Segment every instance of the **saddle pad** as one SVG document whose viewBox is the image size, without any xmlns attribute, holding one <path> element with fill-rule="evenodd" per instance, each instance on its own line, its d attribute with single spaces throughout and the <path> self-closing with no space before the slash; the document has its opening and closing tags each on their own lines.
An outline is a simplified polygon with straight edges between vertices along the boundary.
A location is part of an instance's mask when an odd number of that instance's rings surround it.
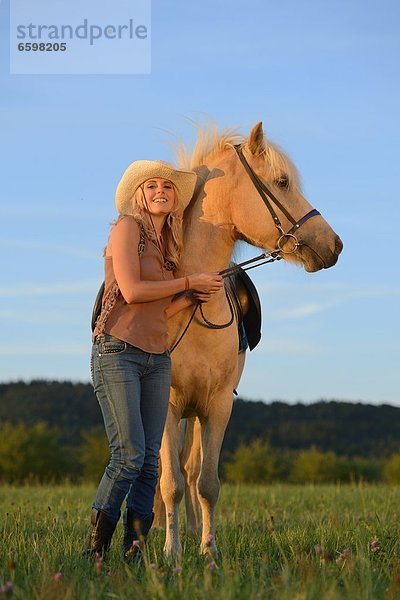
<svg viewBox="0 0 400 600">
<path fill-rule="evenodd" d="M 242 268 L 235 275 L 226 279 L 225 284 L 226 289 L 234 305 L 237 318 L 240 344 L 240 351 L 246 349 L 247 345 L 244 338 L 247 338 L 248 346 L 251 351 L 256 347 L 261 338 L 261 304 L 257 290 L 248 274 Z M 232 267 L 235 263 L 230 264 Z"/>
</svg>

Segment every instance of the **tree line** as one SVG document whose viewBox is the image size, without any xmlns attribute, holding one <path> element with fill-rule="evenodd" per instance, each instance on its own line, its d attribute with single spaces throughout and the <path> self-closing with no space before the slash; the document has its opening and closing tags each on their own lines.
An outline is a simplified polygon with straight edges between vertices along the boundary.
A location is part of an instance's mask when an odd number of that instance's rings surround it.
<svg viewBox="0 0 400 600">
<path fill-rule="evenodd" d="M 299 482 L 349 481 L 353 479 L 400 481 L 400 408 L 387 405 L 372 405 L 334 401 L 320 401 L 312 404 L 275 402 L 267 403 L 238 398 L 234 403 L 221 454 L 221 477 L 228 480 L 262 482 L 279 480 Z M 41 481 L 54 481 L 67 478 L 74 480 L 84 479 L 97 480 L 105 466 L 109 453 L 100 410 L 90 384 L 48 381 L 32 381 L 0 384 L 0 478 L 4 481 L 25 481 L 31 479 Z"/>
<path fill-rule="evenodd" d="M 314 446 L 303 450 L 282 452 L 277 450 L 261 439 L 257 439 L 248 445 L 241 444 L 231 458 L 224 463 L 225 479 L 233 483 L 271 483 L 275 481 L 284 481 L 294 483 L 310 483 L 317 484 L 321 483 L 338 482 L 346 483 L 358 481 L 400 483 L 400 453 L 395 453 L 386 458 L 367 458 L 338 456 L 332 451 L 323 451 Z"/>
</svg>

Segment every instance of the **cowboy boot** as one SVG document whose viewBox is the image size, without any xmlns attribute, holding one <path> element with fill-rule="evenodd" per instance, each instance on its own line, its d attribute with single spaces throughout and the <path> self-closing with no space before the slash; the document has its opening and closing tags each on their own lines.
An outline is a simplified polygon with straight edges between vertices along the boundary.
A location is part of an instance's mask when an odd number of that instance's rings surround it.
<svg viewBox="0 0 400 600">
<path fill-rule="evenodd" d="M 84 554 L 92 556 L 97 555 L 103 557 L 109 549 L 112 537 L 116 527 L 117 523 L 112 522 L 104 512 L 93 509 L 91 515 L 91 523 L 88 532 L 87 547 Z"/>
<path fill-rule="evenodd" d="M 123 545 L 124 558 L 131 561 L 142 556 L 141 549 L 154 520 L 154 513 L 152 513 L 150 517 L 146 519 L 140 517 L 130 508 L 126 508 L 123 515 L 124 530 Z"/>
</svg>

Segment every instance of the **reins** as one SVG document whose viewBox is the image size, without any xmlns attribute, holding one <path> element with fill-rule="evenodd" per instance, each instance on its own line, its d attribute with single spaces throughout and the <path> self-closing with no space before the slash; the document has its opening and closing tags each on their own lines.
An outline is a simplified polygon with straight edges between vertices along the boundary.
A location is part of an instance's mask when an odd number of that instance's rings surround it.
<svg viewBox="0 0 400 600">
<path fill-rule="evenodd" d="M 232 277 L 242 270 L 242 271 L 246 271 L 262 265 L 281 260 L 282 258 L 277 251 L 271 253 L 265 252 L 258 256 L 234 265 L 219 272 L 219 273 L 223 278 Z M 228 322 L 224 324 L 215 324 L 208 320 L 204 314 L 203 308 L 201 302 L 197 302 L 188 322 L 178 340 L 175 342 L 170 350 L 170 354 L 176 348 L 184 336 L 194 318 L 198 308 L 200 308 L 200 313 L 206 325 L 205 326 L 210 329 L 221 329 L 229 327 L 233 323 L 234 315 L 232 304 L 229 295 L 227 295 L 228 304 L 230 309 L 231 316 Z M 245 266 L 255 262 L 259 263 L 251 266 Z"/>
<path fill-rule="evenodd" d="M 178 339 L 173 345 L 170 349 L 170 355 L 180 342 L 186 333 L 191 323 L 200 304 L 199 301 L 195 306 L 195 307 L 188 322 L 185 327 L 182 333 Z"/>
<path fill-rule="evenodd" d="M 243 153 L 242 144 L 233 146 L 246 172 L 249 176 L 267 208 L 280 235 L 277 242 L 277 247 L 272 252 L 265 252 L 255 257 L 227 268 L 218 273 L 224 278 L 233 276 L 241 270 L 246 271 L 262 265 L 278 261 L 282 259 L 282 254 L 291 254 L 295 252 L 301 244 L 295 234 L 301 226 L 314 216 L 321 215 L 317 209 L 313 209 L 296 221 L 283 205 L 267 186 L 260 179 L 255 173 L 247 161 Z M 174 344 L 170 350 L 171 353 L 180 342 L 184 336 L 193 320 L 198 308 L 200 307 L 200 313 L 206 328 L 213 329 L 223 329 L 228 327 L 233 323 L 234 315 L 232 304 L 228 295 L 226 295 L 231 315 L 229 321 L 224 324 L 214 324 L 205 317 L 201 301 L 197 303 L 183 332 L 179 338 Z M 281 222 L 273 206 L 274 205 L 281 211 L 292 225 L 289 231 L 285 233 Z M 289 249 L 285 249 L 285 245 L 290 241 L 292 244 Z"/>
</svg>

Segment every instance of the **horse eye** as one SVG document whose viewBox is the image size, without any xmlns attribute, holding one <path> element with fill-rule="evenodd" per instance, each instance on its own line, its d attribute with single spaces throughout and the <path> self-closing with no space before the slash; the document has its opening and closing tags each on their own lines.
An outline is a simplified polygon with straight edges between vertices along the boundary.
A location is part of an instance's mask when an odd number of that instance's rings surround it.
<svg viewBox="0 0 400 600">
<path fill-rule="evenodd" d="M 287 177 L 286 176 L 282 176 L 275 180 L 275 184 L 279 187 L 281 188 L 288 189 L 289 187 L 289 181 Z"/>
</svg>

